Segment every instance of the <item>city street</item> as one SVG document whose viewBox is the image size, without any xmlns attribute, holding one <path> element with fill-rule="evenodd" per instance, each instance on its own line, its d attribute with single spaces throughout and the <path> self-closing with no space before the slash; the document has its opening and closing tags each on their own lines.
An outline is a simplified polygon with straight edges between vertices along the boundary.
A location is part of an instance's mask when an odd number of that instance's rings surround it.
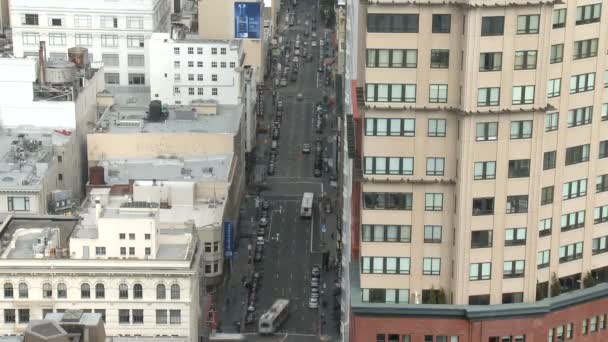
<svg viewBox="0 0 608 342">
<path fill-rule="evenodd" d="M 299 1 L 296 11 L 296 21 L 294 26 L 288 26 L 286 20 L 289 6 L 282 8 L 279 20 L 279 33 L 291 46 L 288 64 L 283 53 L 279 60 L 273 60 L 273 68 L 278 62 L 292 67 L 294 45 L 297 35 L 313 58 L 309 62 L 300 57 L 297 80 L 288 82 L 287 86 L 276 88 L 276 96 L 273 100 L 273 80 L 280 71 L 274 70 L 274 75 L 266 80 L 265 115 L 259 126 L 267 128 L 268 133 L 258 135 L 256 165 L 267 165 L 270 154 L 271 134 L 277 101 L 282 101 L 284 109 L 280 127 L 274 175 L 265 174 L 251 178 L 263 179 L 263 190 L 258 196 L 250 195 L 245 199 L 241 219 L 239 244 L 223 309 L 220 315 L 222 332 L 229 333 L 244 332 L 247 341 L 319 341 L 320 335 L 329 335 L 328 340 L 338 335 L 336 301 L 334 295 L 335 271 L 331 269 L 321 271 L 319 309 L 308 308 L 311 291 L 311 269 L 314 264 L 322 265 L 322 253 L 327 250 L 335 259 L 335 240 L 336 212 L 326 213 L 323 206 L 328 201 L 335 205 L 336 189 L 330 186 L 328 173 L 336 170 L 326 169 L 321 177 L 314 177 L 315 160 L 317 155 L 327 157 L 336 136 L 334 118 L 331 111 L 323 117 L 323 130 L 319 133 L 315 127 L 317 117 L 315 108 L 325 95 L 333 97 L 332 88 L 322 85 L 325 73 L 318 71 L 320 63 L 320 50 L 332 52 L 318 45 L 311 48 L 311 40 L 325 40 L 325 46 L 330 46 L 331 36 L 317 21 L 316 38 L 303 35 L 305 29 L 311 32 L 312 16 L 308 17 L 307 12 L 318 16 L 316 5 L 311 1 Z M 289 317 L 273 337 L 257 337 L 257 319 L 279 298 L 289 299 Z M 248 263 L 248 259 L 252 259 L 261 200 L 270 201 L 269 224 L 265 229 L 263 257 L 261 261 Z M 259 272 L 261 279 L 256 291 L 254 322 L 246 325 L 244 319 L 249 293 L 244 287 L 244 279 L 250 279 L 253 272 Z M 312 219 L 306 219 L 299 217 L 303 192 L 312 192 L 315 196 Z M 306 143 L 314 147 L 317 138 L 326 151 L 304 154 L 301 147 Z"/>
</svg>

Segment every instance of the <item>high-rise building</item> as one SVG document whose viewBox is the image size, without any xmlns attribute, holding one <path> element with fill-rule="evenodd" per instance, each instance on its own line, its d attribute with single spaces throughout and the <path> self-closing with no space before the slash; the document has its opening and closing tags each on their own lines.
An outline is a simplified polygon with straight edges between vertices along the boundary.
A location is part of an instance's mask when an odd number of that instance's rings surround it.
<svg viewBox="0 0 608 342">
<path fill-rule="evenodd" d="M 67 60 L 67 48 L 74 46 L 89 48 L 89 60 L 103 64 L 105 68 L 105 84 L 134 85 L 148 85 L 149 71 L 147 64 L 147 40 L 153 32 L 169 32 L 171 4 L 166 0 L 150 0 L 134 1 L 124 0 L 110 1 L 96 0 L 77 5 L 72 1 L 60 0 L 51 1 L 45 0 L 12 0 L 10 4 L 10 11 L 13 40 L 13 48 L 15 56 L 38 56 L 38 46 L 40 41 L 45 41 L 48 48 L 48 58 Z"/>
<path fill-rule="evenodd" d="M 352 191 L 350 255 L 351 341 L 467 341 L 512 341 L 547 340 L 547 336 L 575 336 L 582 341 L 594 334 L 605 334 L 606 309 L 584 304 L 590 297 L 606 302 L 608 293 L 605 287 L 576 291 L 608 280 L 608 196 L 608 116 L 607 11 L 599 1 L 541 2 L 468 1 L 416 3 L 378 0 L 348 6 L 348 22 L 359 21 L 359 25 L 347 25 L 347 35 L 359 42 L 347 46 L 346 71 L 348 104 L 352 105 L 354 178 L 345 191 Z M 417 316 L 443 318 L 460 309 L 455 316 L 471 324 L 465 328 L 437 322 L 426 325 Z M 565 308 L 562 294 L 570 291 L 569 321 L 556 319 Z M 539 305 L 548 310 L 540 318 L 526 319 Z M 521 319 L 516 324 L 496 321 L 507 316 Z M 389 320 L 377 320 L 380 314 L 394 316 Z M 492 321 L 476 325 L 475 318 Z"/>
</svg>

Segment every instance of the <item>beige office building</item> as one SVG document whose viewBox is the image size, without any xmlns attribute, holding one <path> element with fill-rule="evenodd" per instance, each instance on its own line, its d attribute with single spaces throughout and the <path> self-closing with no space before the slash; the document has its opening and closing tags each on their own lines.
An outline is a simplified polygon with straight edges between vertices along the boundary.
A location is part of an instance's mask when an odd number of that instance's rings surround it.
<svg viewBox="0 0 608 342">
<path fill-rule="evenodd" d="M 596 282 L 608 281 L 608 45 L 608 7 L 597 0 L 581 0 L 562 3 L 530 1 L 468 1 L 411 3 L 399 0 L 378 0 L 359 4 L 358 93 L 362 128 L 361 151 L 361 204 L 359 240 L 359 276 L 363 303 L 427 303 L 436 301 L 457 304 L 493 304 L 534 301 L 549 296 L 553 274 L 556 278 L 553 294 L 568 292 Z"/>
</svg>

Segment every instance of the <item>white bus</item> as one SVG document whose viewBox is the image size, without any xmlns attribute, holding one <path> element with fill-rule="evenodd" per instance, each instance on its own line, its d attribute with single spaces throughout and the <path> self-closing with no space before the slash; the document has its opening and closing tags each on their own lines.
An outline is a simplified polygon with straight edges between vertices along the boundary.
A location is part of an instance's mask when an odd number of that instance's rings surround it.
<svg viewBox="0 0 608 342">
<path fill-rule="evenodd" d="M 303 195 L 301 206 L 301 214 L 300 212 L 301 217 L 306 218 L 311 218 L 312 216 L 312 210 L 313 204 L 314 194 L 310 192 L 305 192 Z"/>
<path fill-rule="evenodd" d="M 288 310 L 289 300 L 285 299 L 277 299 L 271 308 L 260 317 L 258 330 L 259 334 L 274 334 L 277 330 L 284 322 L 288 318 L 289 312 Z"/>
</svg>

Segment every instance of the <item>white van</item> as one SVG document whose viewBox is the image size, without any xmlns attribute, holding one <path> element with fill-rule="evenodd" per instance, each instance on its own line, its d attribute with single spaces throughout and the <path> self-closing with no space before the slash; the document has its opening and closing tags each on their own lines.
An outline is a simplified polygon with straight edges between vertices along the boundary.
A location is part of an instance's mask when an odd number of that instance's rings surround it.
<svg viewBox="0 0 608 342">
<path fill-rule="evenodd" d="M 276 151 L 278 147 L 278 141 L 276 140 L 272 140 L 271 146 L 271 150 Z"/>
</svg>

